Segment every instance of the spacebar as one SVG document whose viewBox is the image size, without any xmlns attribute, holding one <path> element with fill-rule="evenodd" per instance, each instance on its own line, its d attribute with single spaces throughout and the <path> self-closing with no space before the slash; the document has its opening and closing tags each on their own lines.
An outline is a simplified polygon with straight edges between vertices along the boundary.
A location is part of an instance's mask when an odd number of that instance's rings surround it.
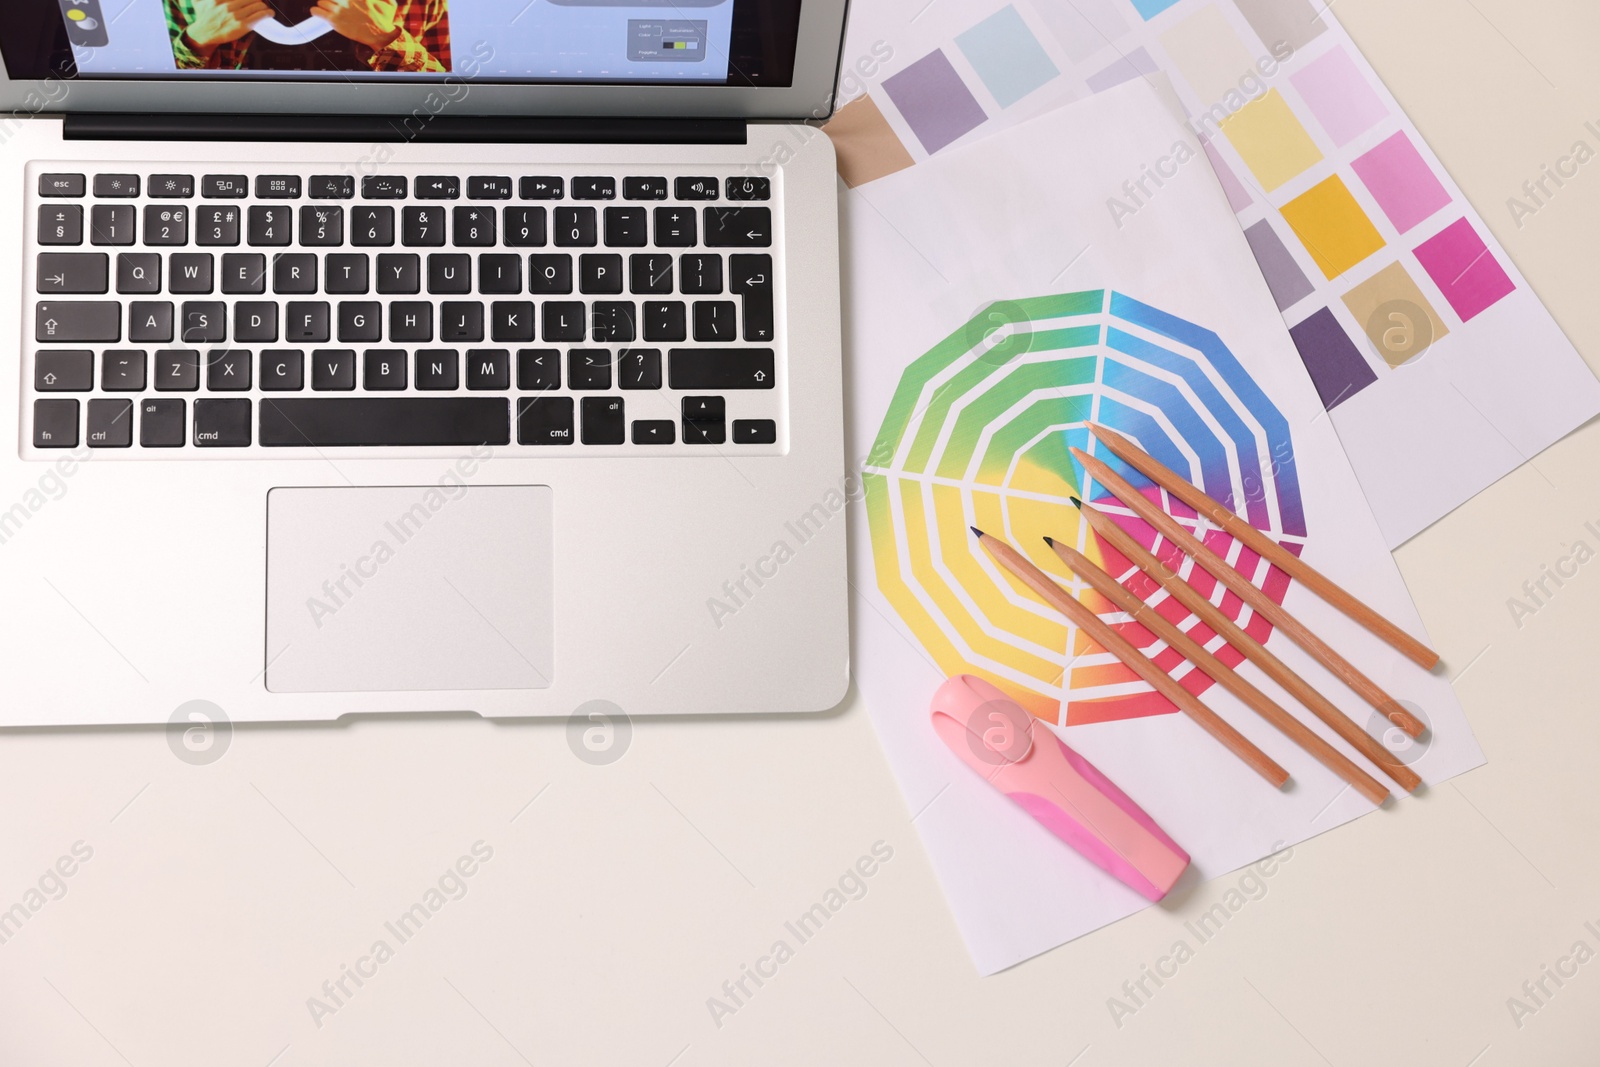
<svg viewBox="0 0 1600 1067">
<path fill-rule="evenodd" d="M 406 446 L 429 445 L 460 446 L 509 444 L 509 402 L 503 398 L 473 397 L 440 397 L 348 398 L 270 398 L 260 401 L 259 442 L 261 446 Z"/>
</svg>

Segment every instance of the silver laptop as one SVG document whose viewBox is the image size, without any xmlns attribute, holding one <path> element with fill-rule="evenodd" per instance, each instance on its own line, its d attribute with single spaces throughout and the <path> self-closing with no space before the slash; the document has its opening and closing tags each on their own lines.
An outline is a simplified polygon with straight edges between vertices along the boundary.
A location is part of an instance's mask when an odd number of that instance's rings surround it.
<svg viewBox="0 0 1600 1067">
<path fill-rule="evenodd" d="M 14 0 L 0 42 L 0 202 L 10 214 L 0 242 L 0 337 L 18 363 L 0 382 L 9 446 L 0 450 L 1 725 L 162 722 L 199 700 L 235 721 L 326 719 L 352 713 L 466 709 L 489 717 L 566 716 L 598 699 L 631 715 L 819 711 L 843 699 L 848 663 L 836 193 L 833 150 L 813 124 L 831 112 L 845 0 Z"/>
</svg>

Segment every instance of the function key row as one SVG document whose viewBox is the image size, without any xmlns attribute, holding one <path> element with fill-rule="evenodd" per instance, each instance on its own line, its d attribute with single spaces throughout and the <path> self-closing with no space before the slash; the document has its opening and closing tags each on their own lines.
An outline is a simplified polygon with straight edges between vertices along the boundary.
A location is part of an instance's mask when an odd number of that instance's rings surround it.
<svg viewBox="0 0 1600 1067">
<path fill-rule="evenodd" d="M 354 175 L 313 175 L 303 184 L 300 175 L 257 175 L 253 184 L 256 199 L 353 199 L 357 191 Z M 417 199 L 452 200 L 461 198 L 462 183 L 458 175 L 419 176 L 413 186 L 404 175 L 366 175 L 360 180 L 363 199 L 406 199 L 413 190 Z M 758 176 L 727 177 L 724 182 L 707 175 L 674 178 L 671 189 L 678 200 L 715 201 L 725 193 L 728 200 L 766 200 L 771 198 L 771 178 Z M 250 195 L 252 181 L 243 174 L 206 174 L 200 178 L 201 197 L 211 199 L 243 199 Z M 523 176 L 515 185 L 521 200 L 558 200 L 567 197 L 568 181 L 558 175 Z M 87 190 L 86 176 L 80 173 L 41 173 L 37 187 L 41 198 L 82 198 Z M 466 198 L 478 200 L 510 200 L 513 195 L 513 179 L 502 175 L 476 175 L 466 177 Z M 92 193 L 99 198 L 138 198 L 142 180 L 138 174 L 95 174 Z M 609 176 L 573 176 L 569 182 L 572 200 L 614 200 L 618 195 L 617 179 Z M 189 198 L 194 196 L 194 176 L 185 174 L 152 174 L 145 189 L 150 198 Z M 659 176 L 630 176 L 622 179 L 622 197 L 626 200 L 667 200 L 669 179 Z"/>
</svg>

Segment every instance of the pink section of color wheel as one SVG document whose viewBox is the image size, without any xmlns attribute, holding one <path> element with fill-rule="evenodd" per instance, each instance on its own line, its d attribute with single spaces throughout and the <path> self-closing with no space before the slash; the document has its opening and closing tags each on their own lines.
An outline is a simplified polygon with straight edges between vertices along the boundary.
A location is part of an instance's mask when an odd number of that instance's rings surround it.
<svg viewBox="0 0 1600 1067">
<path fill-rule="evenodd" d="M 1457 221 L 1417 247 L 1415 255 L 1462 321 L 1468 321 L 1513 291 L 1514 284 L 1466 218 Z"/>
</svg>

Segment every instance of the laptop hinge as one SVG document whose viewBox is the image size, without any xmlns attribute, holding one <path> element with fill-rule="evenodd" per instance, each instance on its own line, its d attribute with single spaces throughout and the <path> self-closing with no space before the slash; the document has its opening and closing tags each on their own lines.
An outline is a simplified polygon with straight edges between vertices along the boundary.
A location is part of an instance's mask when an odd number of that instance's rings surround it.
<svg viewBox="0 0 1600 1067">
<path fill-rule="evenodd" d="M 152 140 L 478 143 L 653 144 L 746 144 L 748 127 L 742 119 L 564 118 L 430 115 L 344 115 L 322 116 L 259 114 L 89 113 L 69 113 L 64 116 L 64 138 L 71 140 Z"/>
</svg>

